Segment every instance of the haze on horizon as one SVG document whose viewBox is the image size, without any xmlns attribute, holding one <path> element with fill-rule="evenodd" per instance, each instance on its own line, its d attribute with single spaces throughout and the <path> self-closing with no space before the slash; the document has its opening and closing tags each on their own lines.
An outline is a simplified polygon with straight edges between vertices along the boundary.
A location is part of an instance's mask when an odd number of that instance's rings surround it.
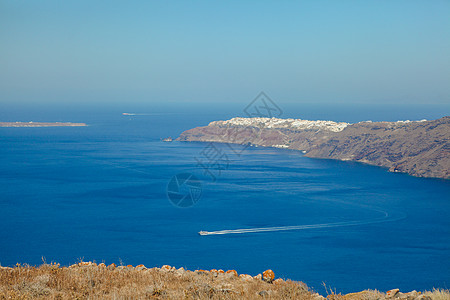
<svg viewBox="0 0 450 300">
<path fill-rule="evenodd" d="M 444 1 L 285 1 L 230 1 L 222 2 L 200 1 L 174 1 L 168 2 L 146 1 L 123 2 L 119 1 L 0 1 L 0 103 L 26 103 L 79 102 L 118 103 L 132 101 L 139 103 L 172 101 L 187 102 L 213 102 L 217 103 L 247 101 L 263 90 L 281 101 L 293 103 L 311 102 L 324 103 L 387 103 L 450 104 L 450 1 Z"/>
</svg>

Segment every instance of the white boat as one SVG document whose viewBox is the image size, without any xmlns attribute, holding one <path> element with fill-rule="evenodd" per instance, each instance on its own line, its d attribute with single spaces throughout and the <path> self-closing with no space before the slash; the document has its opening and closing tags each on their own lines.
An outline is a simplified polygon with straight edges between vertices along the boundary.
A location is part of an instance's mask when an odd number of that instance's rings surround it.
<svg viewBox="0 0 450 300">
<path fill-rule="evenodd" d="M 208 232 L 206 231 L 201 231 L 197 233 L 200 235 L 208 235 Z"/>
</svg>

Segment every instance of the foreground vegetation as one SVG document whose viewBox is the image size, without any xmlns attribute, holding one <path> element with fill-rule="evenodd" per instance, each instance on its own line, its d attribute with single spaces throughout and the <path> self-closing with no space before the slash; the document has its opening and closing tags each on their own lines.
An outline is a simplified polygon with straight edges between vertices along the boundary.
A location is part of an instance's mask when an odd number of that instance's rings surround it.
<svg viewBox="0 0 450 300">
<path fill-rule="evenodd" d="M 141 265 L 135 267 L 98 264 L 87 262 L 81 262 L 69 267 L 62 267 L 58 264 L 44 264 L 38 267 L 16 265 L 14 268 L 0 267 L 0 299 L 304 299 L 319 300 L 325 298 L 310 290 L 304 283 L 280 279 L 276 279 L 274 274 L 270 269 L 254 277 L 244 274 L 238 275 L 236 271 L 210 270 L 187 271 L 182 268 L 177 269 L 166 265 L 160 268 L 147 268 Z M 392 290 L 385 293 L 367 290 L 362 292 L 343 295 L 329 291 L 328 299 L 412 299 L 426 299 L 439 300 L 450 299 L 450 294 L 448 290 L 437 290 L 422 293 L 418 292 L 402 293 L 397 290 Z"/>
</svg>

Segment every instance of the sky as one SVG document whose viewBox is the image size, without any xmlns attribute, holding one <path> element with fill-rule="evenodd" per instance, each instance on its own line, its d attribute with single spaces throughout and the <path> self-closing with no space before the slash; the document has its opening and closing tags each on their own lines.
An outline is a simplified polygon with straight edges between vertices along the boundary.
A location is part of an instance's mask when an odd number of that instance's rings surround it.
<svg viewBox="0 0 450 300">
<path fill-rule="evenodd" d="M 77 103 L 88 102 L 109 103 L 132 102 L 143 103 L 188 102 L 226 103 L 252 99 L 261 91 L 288 103 L 396 103 L 441 104 L 450 103 L 450 1 L 383 0 L 371 1 L 330 0 L 292 1 L 119 1 L 112 0 L 37 1 L 0 0 L 0 103 L 45 103 L 60 102 Z"/>
</svg>

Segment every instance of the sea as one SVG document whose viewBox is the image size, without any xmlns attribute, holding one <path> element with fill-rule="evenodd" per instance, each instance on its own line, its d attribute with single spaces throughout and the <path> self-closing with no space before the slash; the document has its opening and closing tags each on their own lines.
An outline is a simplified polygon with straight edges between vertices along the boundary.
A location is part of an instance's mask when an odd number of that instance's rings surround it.
<svg viewBox="0 0 450 300">
<path fill-rule="evenodd" d="M 303 282 L 319 293 L 326 294 L 324 286 L 339 293 L 347 293 L 370 289 L 384 291 L 395 288 L 405 291 L 450 287 L 450 180 L 418 178 L 359 163 L 307 158 L 299 151 L 280 149 L 194 142 L 163 142 L 162 138 L 176 138 L 184 130 L 245 114 L 246 103 L 220 104 L 185 103 L 141 104 L 132 105 L 116 104 L 75 105 L 1 104 L 0 121 L 86 122 L 87 127 L 0 128 L 0 264 L 5 267 L 20 264 L 37 265 L 54 262 L 67 266 L 82 260 L 129 265 L 143 264 L 148 267 L 167 265 L 189 269 L 234 269 L 239 273 L 255 275 L 271 268 L 277 277 Z M 449 105 L 326 105 L 289 103 L 283 105 L 283 117 L 354 122 L 367 120 L 380 121 L 435 119 L 449 114 Z M 173 193 L 187 197 L 190 202 L 181 206 Z M 199 230 L 222 234 L 199 235 Z M 184 178 L 194 184 L 182 187 Z"/>
</svg>

